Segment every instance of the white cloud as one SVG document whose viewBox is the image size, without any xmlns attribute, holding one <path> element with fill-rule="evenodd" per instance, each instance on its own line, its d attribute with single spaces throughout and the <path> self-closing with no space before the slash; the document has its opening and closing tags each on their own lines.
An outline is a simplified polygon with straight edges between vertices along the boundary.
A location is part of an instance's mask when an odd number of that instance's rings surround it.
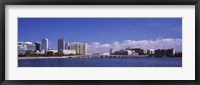
<svg viewBox="0 0 200 85">
<path fill-rule="evenodd" d="M 110 47 L 110 44 L 105 44 L 101 45 L 101 47 L 108 48 Z"/>
<path fill-rule="evenodd" d="M 137 40 L 139 41 L 133 40 L 125 40 L 121 42 L 115 41 L 113 43 L 107 44 L 109 43 L 105 44 L 102 44 L 98 42 L 95 42 L 90 45 L 89 46 L 89 52 L 92 53 L 108 53 L 110 48 L 113 48 L 115 50 L 123 49 L 128 47 L 135 48 L 150 49 L 160 49 L 175 48 L 177 50 L 182 51 L 182 39 L 174 39 L 170 38 L 160 39 L 161 38 L 154 40 Z"/>
</svg>

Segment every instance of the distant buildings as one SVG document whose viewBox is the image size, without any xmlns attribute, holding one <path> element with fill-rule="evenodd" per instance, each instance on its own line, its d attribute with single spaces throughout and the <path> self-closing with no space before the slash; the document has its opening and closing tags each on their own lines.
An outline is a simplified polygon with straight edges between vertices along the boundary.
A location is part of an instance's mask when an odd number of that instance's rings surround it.
<svg viewBox="0 0 200 85">
<path fill-rule="evenodd" d="M 44 51 L 48 50 L 48 39 L 46 38 L 47 39 L 42 39 L 42 49 L 40 50 L 46 50 Z"/>
<path fill-rule="evenodd" d="M 48 39 L 42 39 L 42 42 L 35 42 L 34 44 L 31 42 L 18 42 L 18 55 L 39 56 L 58 56 L 75 55 L 82 56 L 87 55 L 88 57 L 88 46 L 86 42 L 82 43 L 78 42 L 69 43 L 65 43 L 65 39 L 64 38 L 60 38 L 59 40 L 58 38 L 58 43 L 57 50 L 49 49 L 48 46 Z M 109 48 L 109 53 L 96 54 L 92 55 L 94 54 L 91 55 L 96 57 L 100 56 L 99 57 L 107 56 L 105 57 L 114 56 L 119 56 L 124 55 L 138 57 L 150 56 L 154 57 L 165 57 L 163 56 L 172 57 L 182 57 L 182 52 L 176 52 L 174 48 L 170 49 L 159 49 L 153 50 L 155 49 L 150 49 L 132 48 L 126 48 L 121 50 L 115 51 L 114 52 L 112 48 L 110 50 Z"/>
<path fill-rule="evenodd" d="M 65 45 L 65 49 L 68 50 L 69 48 L 69 43 L 66 43 Z"/>
<path fill-rule="evenodd" d="M 36 49 L 36 45 L 31 42 L 18 42 L 18 55 L 23 55 L 27 52 L 25 51 L 35 51 Z"/>
<path fill-rule="evenodd" d="M 65 49 L 65 42 L 64 38 L 60 38 L 62 39 L 58 39 L 58 51 L 66 50 Z"/>
<path fill-rule="evenodd" d="M 27 50 L 32 51 L 36 50 L 36 48 L 35 44 L 34 44 L 31 42 L 18 42 L 18 50 Z"/>
<path fill-rule="evenodd" d="M 133 50 L 129 50 L 125 49 L 126 50 L 120 49 L 122 50 L 112 52 L 112 53 L 109 54 L 112 55 L 128 55 L 137 56 L 140 55 Z M 110 51 L 111 53 L 111 48 Z"/>
<path fill-rule="evenodd" d="M 154 55 L 155 51 L 154 49 L 148 49 L 147 52 L 148 55 Z"/>
<path fill-rule="evenodd" d="M 76 42 L 72 43 L 69 43 L 68 48 L 67 46 L 68 50 L 75 50 L 77 55 L 86 55 L 88 52 L 88 47 L 87 43 L 83 43 Z"/>
<path fill-rule="evenodd" d="M 118 50 L 120 51 L 116 51 L 110 55 L 133 55 L 133 52 L 130 50 Z"/>
<path fill-rule="evenodd" d="M 134 51 L 134 52 L 139 54 L 140 55 L 146 55 L 147 54 L 147 50 L 139 48 L 127 48 L 124 50 L 129 50 Z"/>
<path fill-rule="evenodd" d="M 36 50 L 40 51 L 41 49 L 40 50 L 41 46 L 41 43 L 40 42 L 36 42 L 35 45 L 36 46 Z"/>
<path fill-rule="evenodd" d="M 176 52 L 174 48 L 170 49 L 159 49 L 153 50 L 155 49 L 149 49 L 145 50 L 140 48 L 126 48 L 125 50 L 121 50 L 113 52 L 112 53 L 112 49 L 108 50 L 110 51 L 110 55 L 128 55 L 139 56 L 137 57 L 142 56 L 148 56 L 163 57 L 165 56 L 170 57 L 182 57 L 182 52 Z"/>
<path fill-rule="evenodd" d="M 182 57 L 182 52 L 179 51 L 175 53 L 174 56 L 177 57 Z"/>
<path fill-rule="evenodd" d="M 64 38 L 60 38 L 59 40 L 58 38 L 58 46 L 57 50 L 55 50 L 48 48 L 48 39 L 42 39 L 41 43 L 39 42 L 34 43 L 34 44 L 31 42 L 18 42 L 18 55 L 26 55 L 24 54 L 31 55 L 41 55 L 48 56 L 52 55 L 57 56 L 72 55 L 84 55 L 88 54 L 88 47 L 87 43 L 76 43 L 78 42 L 72 43 L 66 43 L 65 45 L 65 40 Z"/>
<path fill-rule="evenodd" d="M 76 55 L 76 51 L 74 50 L 61 50 L 59 51 L 60 53 L 58 54 L 69 55 Z"/>
<path fill-rule="evenodd" d="M 110 49 L 109 50 L 110 55 L 113 54 L 113 49 L 112 48 Z"/>
<path fill-rule="evenodd" d="M 174 56 L 175 54 L 175 49 L 173 48 L 171 49 L 159 49 L 155 50 L 155 51 L 154 55 L 157 56 Z"/>
</svg>

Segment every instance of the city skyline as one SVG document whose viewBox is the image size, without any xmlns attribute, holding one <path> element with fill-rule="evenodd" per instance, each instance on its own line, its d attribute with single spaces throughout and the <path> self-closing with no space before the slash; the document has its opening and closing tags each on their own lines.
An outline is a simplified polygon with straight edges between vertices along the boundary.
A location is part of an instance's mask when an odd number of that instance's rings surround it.
<svg viewBox="0 0 200 85">
<path fill-rule="evenodd" d="M 19 18 L 18 21 L 19 28 L 18 29 L 18 41 L 24 41 L 37 42 L 42 40 L 40 39 L 47 38 L 49 41 L 49 47 L 53 49 L 57 49 L 57 40 L 61 38 L 65 38 L 65 42 L 87 42 L 90 52 L 94 53 L 97 52 L 109 52 L 109 48 L 119 49 L 121 48 L 130 47 L 150 49 L 165 48 L 175 48 L 180 51 L 182 51 L 182 19 L 180 18 Z M 31 36 L 25 36 L 27 35 L 33 35 Z"/>
</svg>

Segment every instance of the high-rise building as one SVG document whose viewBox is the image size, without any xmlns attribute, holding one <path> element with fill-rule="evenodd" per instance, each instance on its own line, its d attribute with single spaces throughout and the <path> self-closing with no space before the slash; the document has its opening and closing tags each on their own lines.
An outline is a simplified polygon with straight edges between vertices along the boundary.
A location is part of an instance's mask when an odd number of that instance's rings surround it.
<svg viewBox="0 0 200 85">
<path fill-rule="evenodd" d="M 41 46 L 41 43 L 40 42 L 36 42 L 35 44 L 36 48 L 36 50 L 40 50 Z"/>
<path fill-rule="evenodd" d="M 48 39 L 46 38 L 44 39 L 42 39 L 42 49 L 40 50 L 48 50 Z"/>
<path fill-rule="evenodd" d="M 79 44 L 79 53 L 83 55 L 85 55 L 85 49 L 83 48 L 85 48 L 84 44 Z"/>
<path fill-rule="evenodd" d="M 75 50 L 76 52 L 76 54 L 81 55 L 86 55 L 88 51 L 88 47 L 87 43 L 80 43 L 74 42 L 76 43 L 70 43 L 68 47 L 69 49 L 67 50 Z"/>
<path fill-rule="evenodd" d="M 84 52 L 84 55 L 88 54 L 88 46 L 86 42 L 84 44 L 84 50 L 83 48 Z"/>
<path fill-rule="evenodd" d="M 63 50 L 65 50 L 65 42 L 64 38 L 60 38 L 62 39 L 58 39 L 58 51 Z"/>
<path fill-rule="evenodd" d="M 80 44 L 78 43 L 75 44 L 75 49 L 78 55 L 79 53 L 80 55 Z"/>
</svg>

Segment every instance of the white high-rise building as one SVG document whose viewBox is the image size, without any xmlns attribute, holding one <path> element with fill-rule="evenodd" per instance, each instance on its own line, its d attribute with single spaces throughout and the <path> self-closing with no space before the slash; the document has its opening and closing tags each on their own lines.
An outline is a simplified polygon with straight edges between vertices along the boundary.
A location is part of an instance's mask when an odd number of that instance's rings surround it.
<svg viewBox="0 0 200 85">
<path fill-rule="evenodd" d="M 80 43 L 76 42 L 74 43 L 70 43 L 68 47 L 69 47 L 69 50 L 75 50 L 76 52 L 76 54 L 82 55 L 86 55 L 88 51 L 88 47 L 87 43 Z"/>
<path fill-rule="evenodd" d="M 84 54 L 83 52 L 84 55 L 88 54 L 88 46 L 86 42 L 82 45 L 84 46 L 83 51 L 84 49 Z"/>
<path fill-rule="evenodd" d="M 46 38 L 44 39 L 42 39 L 42 50 L 48 50 L 48 39 Z"/>
</svg>

